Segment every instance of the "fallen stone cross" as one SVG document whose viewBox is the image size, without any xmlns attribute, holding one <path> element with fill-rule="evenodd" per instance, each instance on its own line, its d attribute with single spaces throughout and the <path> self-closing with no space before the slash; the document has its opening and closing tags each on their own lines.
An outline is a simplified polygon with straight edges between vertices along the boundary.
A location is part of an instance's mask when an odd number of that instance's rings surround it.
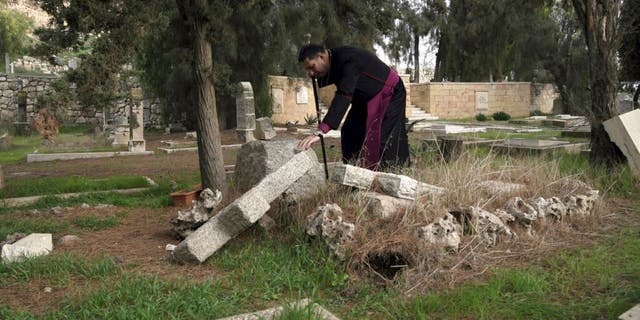
<svg viewBox="0 0 640 320">
<path fill-rule="evenodd" d="M 263 178 L 257 185 L 230 204 L 192 233 L 174 249 L 173 255 L 176 260 L 184 262 L 203 262 L 231 239 L 260 219 L 270 208 L 270 203 L 277 198 L 295 182 L 311 169 L 320 165 L 313 150 L 308 150 L 297 154 L 277 170 Z"/>
</svg>

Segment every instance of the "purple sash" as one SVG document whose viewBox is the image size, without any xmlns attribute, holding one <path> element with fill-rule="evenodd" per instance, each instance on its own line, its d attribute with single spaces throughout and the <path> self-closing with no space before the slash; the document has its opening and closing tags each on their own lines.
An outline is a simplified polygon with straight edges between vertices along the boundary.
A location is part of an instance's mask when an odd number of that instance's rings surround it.
<svg viewBox="0 0 640 320">
<path fill-rule="evenodd" d="M 377 171 L 381 155 L 381 127 L 387 107 L 390 103 L 395 87 L 399 80 L 399 76 L 395 71 L 391 69 L 388 77 L 381 91 L 372 98 L 367 104 L 366 136 L 363 144 L 364 164 L 364 168 Z"/>
</svg>

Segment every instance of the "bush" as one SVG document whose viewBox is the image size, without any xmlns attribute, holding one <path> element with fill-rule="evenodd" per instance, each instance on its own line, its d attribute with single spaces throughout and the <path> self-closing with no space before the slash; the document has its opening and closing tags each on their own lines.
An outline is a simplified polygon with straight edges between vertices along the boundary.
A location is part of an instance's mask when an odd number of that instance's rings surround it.
<svg viewBox="0 0 640 320">
<path fill-rule="evenodd" d="M 494 113 L 492 116 L 493 119 L 497 121 L 506 121 L 510 119 L 511 117 L 510 115 L 505 112 L 501 111 Z"/>
<path fill-rule="evenodd" d="M 488 119 L 488 117 L 482 113 L 480 113 L 476 115 L 475 118 L 478 121 L 487 121 Z"/>
</svg>

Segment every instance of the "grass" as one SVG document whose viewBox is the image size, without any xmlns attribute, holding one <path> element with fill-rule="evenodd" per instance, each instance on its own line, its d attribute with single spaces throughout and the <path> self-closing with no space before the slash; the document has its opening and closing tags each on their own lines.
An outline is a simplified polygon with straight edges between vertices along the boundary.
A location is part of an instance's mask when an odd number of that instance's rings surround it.
<svg viewBox="0 0 640 320">
<path fill-rule="evenodd" d="M 413 149 L 414 165 L 406 173 L 420 180 L 444 186 L 450 191 L 441 202 L 416 202 L 418 209 L 405 214 L 402 220 L 377 225 L 367 224 L 367 219 L 356 207 L 358 202 L 344 195 L 344 190 L 329 190 L 312 201 L 292 210 L 302 215 L 317 202 L 337 202 L 367 230 L 357 234 L 357 240 L 370 245 L 381 238 L 394 240 L 399 226 L 425 224 L 437 211 L 462 203 L 501 206 L 499 197 L 485 197 L 473 184 L 488 179 L 526 183 L 531 186 L 522 196 L 560 195 L 563 187 L 557 182 L 566 177 L 576 178 L 597 188 L 608 197 L 618 197 L 634 203 L 628 212 L 606 211 L 600 215 L 630 215 L 632 223 L 622 227 L 612 226 L 590 233 L 595 224 L 611 222 L 598 216 L 591 221 L 568 220 L 554 225 L 558 233 L 539 231 L 540 238 L 522 237 L 516 244 L 479 252 L 466 268 L 478 275 L 450 286 L 452 274 L 445 271 L 466 258 L 467 250 L 405 270 L 398 278 L 382 283 L 374 278 L 351 272 L 348 262 L 335 262 L 319 241 L 307 240 L 301 227 L 292 220 L 269 234 L 258 228 L 250 228 L 225 246 L 200 266 L 215 271 L 215 276 L 198 280 L 188 277 L 165 277 L 139 272 L 135 265 L 118 265 L 110 258 L 94 259 L 59 253 L 11 265 L 0 265 L 0 286 L 8 288 L 46 282 L 61 287 L 75 287 L 79 292 L 66 295 L 60 305 L 49 308 L 41 315 L 0 305 L 0 319 L 179 318 L 215 318 L 264 309 L 309 297 L 343 319 L 576 319 L 615 318 L 640 300 L 640 240 L 638 230 L 640 190 L 628 167 L 617 169 L 591 168 L 585 155 L 561 153 L 537 157 L 490 154 L 486 147 L 467 151 L 460 160 L 444 165 L 436 154 Z M 56 218 L 22 214 L 0 208 L 0 237 L 13 232 L 53 232 L 55 237 L 74 230 L 89 231 L 112 228 L 128 217 L 127 212 L 108 216 L 84 216 L 63 222 Z M 93 194 L 67 200 L 47 197 L 31 207 L 44 208 L 69 205 L 108 203 L 129 207 L 161 207 L 169 204 L 169 183 L 166 178 L 158 187 L 137 195 Z M 481 260 L 491 256 L 489 250 L 523 254 L 521 260 L 510 263 L 493 263 Z M 308 308 L 303 310 L 287 309 L 280 319 L 311 319 Z M 566 237 L 591 235 L 588 242 L 565 245 Z M 198 181 L 195 175 L 178 180 L 178 186 L 187 188 Z M 427 279 L 433 284 L 410 291 L 418 279 Z M 544 246 L 565 249 L 546 254 L 535 251 Z M 192 267 L 167 263 L 167 268 L 187 269 Z M 77 278 L 90 283 L 81 287 L 76 286 Z M 483 273 L 482 262 L 489 267 Z"/>
<path fill-rule="evenodd" d="M 0 198 L 20 197 L 38 195 L 53 195 L 63 193 L 72 193 L 121 189 L 134 188 L 149 187 L 147 180 L 139 176 L 111 176 L 107 178 L 98 179 L 78 176 L 73 176 L 69 177 L 44 177 L 26 178 L 24 177 L 9 179 L 5 188 L 0 191 Z"/>
</svg>

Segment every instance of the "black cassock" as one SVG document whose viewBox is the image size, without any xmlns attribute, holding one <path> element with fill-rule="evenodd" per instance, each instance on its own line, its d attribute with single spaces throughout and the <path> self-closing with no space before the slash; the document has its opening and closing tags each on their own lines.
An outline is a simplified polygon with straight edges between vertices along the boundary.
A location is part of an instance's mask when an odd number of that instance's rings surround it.
<svg viewBox="0 0 640 320">
<path fill-rule="evenodd" d="M 355 163 L 366 168 L 375 170 L 387 167 L 409 165 L 409 154 L 408 139 L 405 127 L 406 90 L 402 81 L 395 72 L 373 54 L 363 49 L 345 46 L 329 49 L 330 71 L 323 77 L 317 79 L 320 88 L 335 83 L 337 90 L 328 111 L 319 128 L 324 132 L 338 128 L 351 103 L 351 108 L 341 130 L 341 138 L 343 158 L 344 163 Z"/>
</svg>

